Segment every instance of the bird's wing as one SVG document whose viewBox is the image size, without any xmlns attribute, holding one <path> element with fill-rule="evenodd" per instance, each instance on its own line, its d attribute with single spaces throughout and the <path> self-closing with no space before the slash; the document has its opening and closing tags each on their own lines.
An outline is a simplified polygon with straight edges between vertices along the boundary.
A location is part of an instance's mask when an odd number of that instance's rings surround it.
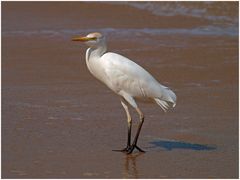
<svg viewBox="0 0 240 180">
<path fill-rule="evenodd" d="M 104 62 L 104 69 L 108 79 L 107 81 L 111 83 L 110 85 L 108 84 L 109 87 L 116 92 L 118 92 L 122 90 L 131 95 L 137 97 L 148 96 L 150 92 L 148 91 L 154 88 L 153 86 L 158 86 L 160 85 L 147 71 L 137 64 L 129 59 L 118 54 L 112 53 L 105 53 L 101 58 L 103 64 Z"/>
</svg>

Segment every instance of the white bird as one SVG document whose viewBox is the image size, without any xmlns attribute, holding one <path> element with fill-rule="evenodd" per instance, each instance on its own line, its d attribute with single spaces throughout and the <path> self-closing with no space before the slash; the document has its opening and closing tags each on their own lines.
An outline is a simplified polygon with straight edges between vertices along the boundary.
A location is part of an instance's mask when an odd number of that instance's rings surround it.
<svg viewBox="0 0 240 180">
<path fill-rule="evenodd" d="M 83 37 L 75 37 L 71 39 L 74 41 L 78 41 L 85 42 L 89 47 L 86 52 L 86 63 L 89 70 L 93 76 L 94 76 L 110 88 L 114 92 L 120 97 L 121 103 L 126 112 L 128 125 L 128 135 L 127 146 L 123 149 L 118 151 L 126 152 L 128 154 L 132 153 L 135 148 L 141 152 L 145 152 L 137 146 L 138 139 L 144 120 L 144 115 L 136 103 L 135 99 L 150 99 L 154 101 L 166 112 L 167 109 L 176 105 L 176 96 L 174 92 L 167 87 L 160 84 L 153 76 L 140 66 L 134 62 L 127 58 L 121 55 L 111 52 L 107 52 L 107 48 L 105 38 L 101 33 L 95 32 Z M 129 112 L 129 105 L 135 109 L 139 115 L 140 119 L 137 132 L 134 139 L 133 143 L 131 145 L 131 134 L 132 120 L 131 116 Z"/>
</svg>

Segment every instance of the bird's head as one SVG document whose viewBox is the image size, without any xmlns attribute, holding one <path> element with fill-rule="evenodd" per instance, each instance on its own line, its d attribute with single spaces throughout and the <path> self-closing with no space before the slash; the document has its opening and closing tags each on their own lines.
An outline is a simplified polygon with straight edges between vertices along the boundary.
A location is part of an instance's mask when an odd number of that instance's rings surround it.
<svg viewBox="0 0 240 180">
<path fill-rule="evenodd" d="M 86 36 L 73 37 L 72 40 L 73 41 L 77 41 L 84 42 L 87 46 L 95 48 L 93 47 L 97 47 L 105 43 L 105 38 L 101 33 L 95 32 L 96 33 L 91 33 Z"/>
</svg>

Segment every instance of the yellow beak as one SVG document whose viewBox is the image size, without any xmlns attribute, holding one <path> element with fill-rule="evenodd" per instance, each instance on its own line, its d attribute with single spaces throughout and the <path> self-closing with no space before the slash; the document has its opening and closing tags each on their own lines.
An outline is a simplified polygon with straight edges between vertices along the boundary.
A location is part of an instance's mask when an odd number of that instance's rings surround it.
<svg viewBox="0 0 240 180">
<path fill-rule="evenodd" d="M 85 42 L 90 40 L 94 40 L 97 38 L 95 37 L 74 37 L 73 36 L 72 41 L 78 41 Z"/>
</svg>

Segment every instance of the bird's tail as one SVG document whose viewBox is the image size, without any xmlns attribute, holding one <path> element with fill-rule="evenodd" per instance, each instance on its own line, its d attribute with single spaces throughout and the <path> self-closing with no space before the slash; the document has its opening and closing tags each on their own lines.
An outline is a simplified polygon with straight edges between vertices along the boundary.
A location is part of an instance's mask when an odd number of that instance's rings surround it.
<svg viewBox="0 0 240 180">
<path fill-rule="evenodd" d="M 165 111 L 163 112 L 167 112 L 167 111 L 170 107 L 170 105 L 167 101 L 161 100 L 157 98 L 154 99 L 157 104 Z"/>
<path fill-rule="evenodd" d="M 155 102 L 166 112 L 170 107 L 175 107 L 176 103 L 176 97 L 175 93 L 171 90 L 169 88 L 165 87 L 164 90 L 163 96 L 160 98 L 154 98 Z"/>
</svg>

